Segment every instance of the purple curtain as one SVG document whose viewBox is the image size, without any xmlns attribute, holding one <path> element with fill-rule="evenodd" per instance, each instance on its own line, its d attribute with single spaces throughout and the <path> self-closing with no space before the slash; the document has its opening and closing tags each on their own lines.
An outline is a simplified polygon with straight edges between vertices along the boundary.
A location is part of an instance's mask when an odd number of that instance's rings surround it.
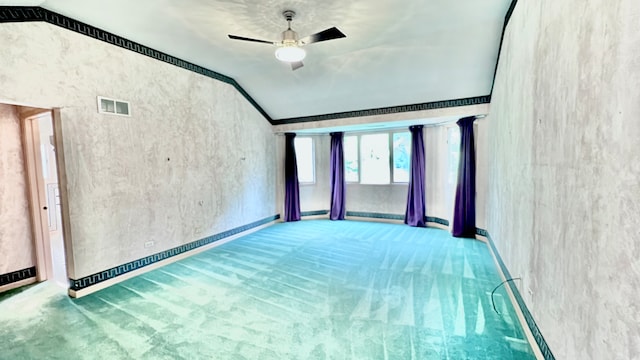
<svg viewBox="0 0 640 360">
<path fill-rule="evenodd" d="M 331 151 L 330 155 L 331 159 L 330 167 L 331 175 L 331 197 L 330 220 L 344 220 L 345 216 L 345 188 L 344 165 L 343 142 L 343 132 L 335 132 L 331 134 Z"/>
<path fill-rule="evenodd" d="M 285 133 L 285 140 L 286 141 L 285 148 L 285 207 L 284 211 L 285 213 L 284 220 L 288 222 L 291 221 L 298 221 L 301 217 L 299 193 L 299 188 L 296 157 L 295 150 L 294 141 L 296 134 L 292 133 Z"/>
<path fill-rule="evenodd" d="M 461 118 L 457 123 L 459 125 L 461 134 L 460 157 L 458 176 L 458 182 L 456 190 L 455 205 L 452 234 L 456 237 L 466 237 L 471 238 L 475 237 L 475 172 L 476 174 L 473 123 L 476 116 Z"/>
<path fill-rule="evenodd" d="M 423 125 L 416 125 L 409 128 L 411 132 L 411 155 L 410 176 L 408 190 L 407 204 L 404 223 L 411 226 L 425 227 L 425 191 L 424 187 L 425 181 L 425 157 L 424 152 L 423 129 Z"/>
</svg>

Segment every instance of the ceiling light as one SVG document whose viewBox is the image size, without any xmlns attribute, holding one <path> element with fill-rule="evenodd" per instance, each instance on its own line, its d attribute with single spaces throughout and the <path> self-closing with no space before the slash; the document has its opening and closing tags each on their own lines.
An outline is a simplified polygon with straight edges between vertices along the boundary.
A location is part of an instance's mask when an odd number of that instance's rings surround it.
<svg viewBox="0 0 640 360">
<path fill-rule="evenodd" d="M 278 60 L 285 62 L 298 62 L 304 59 L 307 53 L 302 48 L 295 46 L 283 46 L 285 47 L 280 47 L 275 51 L 275 55 Z"/>
</svg>

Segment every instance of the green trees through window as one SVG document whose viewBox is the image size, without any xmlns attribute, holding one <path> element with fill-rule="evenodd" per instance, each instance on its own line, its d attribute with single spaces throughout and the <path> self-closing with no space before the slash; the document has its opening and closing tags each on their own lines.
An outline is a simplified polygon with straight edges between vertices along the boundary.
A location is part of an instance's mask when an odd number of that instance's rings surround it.
<svg viewBox="0 0 640 360">
<path fill-rule="evenodd" d="M 393 182 L 409 182 L 411 155 L 411 136 L 410 132 L 403 132 L 399 133 L 393 133 Z"/>
<path fill-rule="evenodd" d="M 406 183 L 409 179 L 411 148 L 411 132 L 387 132 L 346 136 L 344 137 L 345 178 L 347 182 L 358 182 L 362 184 L 375 184 Z"/>
<path fill-rule="evenodd" d="M 345 136 L 343 140 L 343 145 L 345 168 L 345 180 L 348 182 L 359 182 L 358 140 L 358 136 Z"/>
</svg>

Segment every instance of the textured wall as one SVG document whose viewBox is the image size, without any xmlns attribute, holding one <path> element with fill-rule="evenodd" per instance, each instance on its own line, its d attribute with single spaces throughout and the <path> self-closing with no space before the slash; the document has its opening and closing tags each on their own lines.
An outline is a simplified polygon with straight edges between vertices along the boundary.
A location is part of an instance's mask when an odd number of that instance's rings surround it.
<svg viewBox="0 0 640 360">
<path fill-rule="evenodd" d="M 551 349 L 559 359 L 640 359 L 640 312 L 638 308 L 638 290 L 640 286 L 640 230 L 640 154 L 639 149 L 640 119 L 640 4 L 637 0 L 605 1 L 545 1 L 519 1 L 506 32 L 491 106 L 487 211 L 487 227 L 513 276 L 523 276 L 522 293 Z"/>
<path fill-rule="evenodd" d="M 489 152 L 489 139 L 491 135 L 489 131 L 489 123 L 488 119 L 478 119 L 474 124 L 474 136 L 476 160 L 476 227 L 486 229 L 486 209 L 488 181 L 488 164 L 489 160 L 488 156 Z"/>
<path fill-rule="evenodd" d="M 70 271 L 70 276 L 77 278 L 275 214 L 275 141 L 270 126 L 230 85 L 43 23 L 22 23 L 0 25 L 0 41 L 3 45 L 3 55 L 0 59 L 0 98 L 50 107 L 61 107 L 61 129 L 66 167 L 68 199 L 75 266 Z M 99 95 L 131 101 L 132 117 L 121 117 L 97 114 L 95 97 Z M 156 246 L 144 248 L 144 242 L 154 240 Z"/>
<path fill-rule="evenodd" d="M 452 190 L 448 190 L 448 172 L 449 162 L 447 138 L 447 132 L 448 126 L 438 126 L 424 128 L 424 136 L 426 172 L 425 171 L 426 212 L 428 216 L 433 216 L 451 221 L 451 216 L 450 209 L 453 198 Z"/>
<path fill-rule="evenodd" d="M 0 104 L 0 274 L 3 274 L 35 266 L 35 256 L 29 210 L 27 182 L 26 178 L 19 118 L 16 107 L 9 105 Z"/>
<path fill-rule="evenodd" d="M 404 215 L 406 208 L 406 201 L 408 188 L 407 184 L 374 185 L 354 184 L 347 184 L 346 195 L 346 205 L 347 211 L 370 212 L 396 214 Z"/>
</svg>

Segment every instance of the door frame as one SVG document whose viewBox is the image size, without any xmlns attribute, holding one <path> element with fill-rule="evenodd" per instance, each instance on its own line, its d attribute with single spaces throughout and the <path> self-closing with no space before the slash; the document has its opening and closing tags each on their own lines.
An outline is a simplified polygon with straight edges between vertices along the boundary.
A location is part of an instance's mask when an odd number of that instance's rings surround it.
<svg viewBox="0 0 640 360">
<path fill-rule="evenodd" d="M 53 123 L 53 111 L 49 109 L 19 107 L 20 122 L 28 190 L 29 206 L 34 242 L 36 265 L 36 282 L 45 281 L 53 276 L 53 267 L 48 222 L 47 203 L 42 166 L 42 160 L 39 128 L 37 119 L 44 116 L 50 116 Z"/>
</svg>

